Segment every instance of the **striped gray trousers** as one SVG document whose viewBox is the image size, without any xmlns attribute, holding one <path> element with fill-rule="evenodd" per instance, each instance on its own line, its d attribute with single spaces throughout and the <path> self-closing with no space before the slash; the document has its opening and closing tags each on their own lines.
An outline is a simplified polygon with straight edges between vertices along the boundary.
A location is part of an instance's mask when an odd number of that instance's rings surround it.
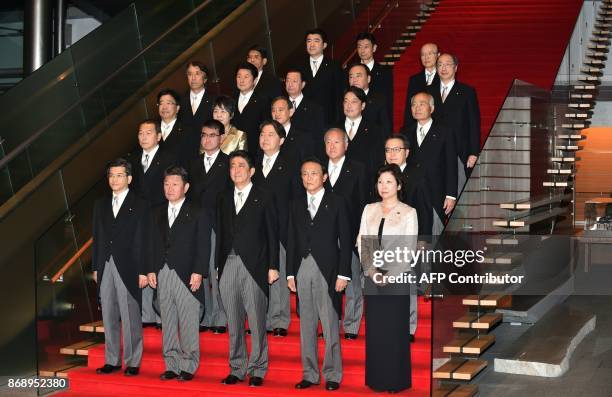
<svg viewBox="0 0 612 397">
<path fill-rule="evenodd" d="M 263 378 L 267 372 L 268 366 L 268 347 L 266 329 L 266 321 L 267 299 L 264 293 L 252 277 L 239 256 L 231 253 L 226 261 L 219 285 L 222 300 L 228 320 L 229 338 L 229 357 L 230 373 L 240 379 L 244 379 L 246 375 L 259 377 Z M 245 332 L 245 318 L 247 319 L 251 333 L 251 353 L 247 360 L 247 348 Z"/>
<path fill-rule="evenodd" d="M 176 273 L 174 269 L 170 269 L 166 263 L 158 274 L 158 293 L 161 312 L 163 344 L 162 349 L 166 370 L 178 374 L 182 371 L 194 374 L 199 366 L 200 353 L 199 338 L 199 314 L 200 304 Z"/>
<path fill-rule="evenodd" d="M 342 365 L 341 348 L 339 338 L 339 318 L 328 291 L 328 285 L 313 257 L 310 255 L 302 260 L 296 277 L 297 291 L 299 297 L 300 319 L 300 338 L 303 373 L 303 379 L 313 383 L 319 384 L 318 347 L 317 330 L 319 319 L 321 322 L 325 343 L 325 352 L 322 370 L 325 381 L 341 382 L 342 376 Z"/>
<path fill-rule="evenodd" d="M 143 350 L 142 325 L 140 308 L 137 301 L 129 293 L 115 266 L 114 260 L 111 255 L 110 260 L 106 262 L 100 286 L 100 294 L 105 340 L 105 363 L 114 366 L 121 366 L 120 347 L 121 349 L 120 338 L 123 333 L 123 359 L 126 367 L 140 367 Z M 138 279 L 131 282 L 137 283 Z"/>
<path fill-rule="evenodd" d="M 201 326 L 216 327 L 225 327 L 227 322 L 225 311 L 222 304 L 219 289 L 219 284 L 217 278 L 214 277 L 215 271 L 215 251 L 216 235 L 213 229 L 211 233 L 211 256 L 209 264 L 209 277 L 203 280 L 203 286 L 205 295 L 204 300 L 205 311 L 204 316 L 201 322 Z"/>
</svg>

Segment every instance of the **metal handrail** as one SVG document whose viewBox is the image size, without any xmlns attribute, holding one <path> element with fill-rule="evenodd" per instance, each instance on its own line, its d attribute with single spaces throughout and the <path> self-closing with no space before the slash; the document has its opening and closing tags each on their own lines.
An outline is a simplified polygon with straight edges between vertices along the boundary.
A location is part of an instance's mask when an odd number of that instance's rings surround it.
<svg viewBox="0 0 612 397">
<path fill-rule="evenodd" d="M 374 33 L 378 29 L 385 18 L 390 14 L 393 9 L 399 7 L 399 0 L 388 0 L 385 4 L 383 8 L 378 17 L 372 25 L 372 27 L 367 31 L 370 33 Z M 348 56 L 343 59 L 345 59 L 342 64 L 342 68 L 344 69 L 357 52 L 356 48 L 353 48 Z"/>
<path fill-rule="evenodd" d="M 79 259 L 86 250 L 90 248 L 93 242 L 93 238 L 91 236 L 85 243 L 56 273 L 51 279 L 51 282 L 54 283 Z"/>
<path fill-rule="evenodd" d="M 205 2 L 196 7 L 173 25 L 166 31 L 148 45 L 142 49 L 132 58 L 112 73 L 106 78 L 57 117 L 48 123 L 14 149 L 0 160 L 0 169 L 4 167 L 13 159 L 24 151 L 47 130 L 96 93 L 111 80 L 121 73 L 134 62 L 140 59 L 142 55 L 158 43 L 185 23 L 192 17 L 201 11 L 213 1 L 207 0 Z"/>
</svg>

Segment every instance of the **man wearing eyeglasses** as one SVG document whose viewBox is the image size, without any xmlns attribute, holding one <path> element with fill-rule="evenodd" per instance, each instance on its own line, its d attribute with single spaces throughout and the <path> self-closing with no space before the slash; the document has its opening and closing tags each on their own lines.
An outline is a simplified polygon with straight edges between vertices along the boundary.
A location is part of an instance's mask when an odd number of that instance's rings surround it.
<svg viewBox="0 0 612 397">
<path fill-rule="evenodd" d="M 214 119 L 210 119 L 204 123 L 201 129 L 200 156 L 196 159 L 192 160 L 189 173 L 192 177 L 192 187 L 188 192 L 190 199 L 198 204 L 207 213 L 212 225 L 211 242 L 210 274 L 214 274 L 214 249 L 216 241 L 216 200 L 219 193 L 231 187 L 231 182 L 229 176 L 229 157 L 220 150 L 221 138 L 224 128 L 222 123 Z M 204 301 L 205 307 L 204 316 L 200 324 L 200 332 L 209 330 L 216 334 L 225 333 L 227 320 L 226 315 L 220 298 L 218 280 L 214 277 L 203 280 L 204 286 Z"/>
<path fill-rule="evenodd" d="M 436 110 L 433 118 L 449 126 L 454 132 L 455 144 L 458 160 L 458 191 L 460 192 L 466 180 L 476 163 L 480 150 L 480 111 L 475 89 L 456 80 L 456 74 L 458 66 L 458 58 L 452 54 L 444 53 L 437 60 L 437 72 L 440 78 L 439 84 L 428 86 L 428 92 L 434 97 Z"/>
</svg>

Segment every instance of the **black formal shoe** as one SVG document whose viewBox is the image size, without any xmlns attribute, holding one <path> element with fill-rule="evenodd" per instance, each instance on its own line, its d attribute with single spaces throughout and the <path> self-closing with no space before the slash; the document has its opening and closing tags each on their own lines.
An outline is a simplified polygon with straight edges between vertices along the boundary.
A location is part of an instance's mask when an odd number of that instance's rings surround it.
<svg viewBox="0 0 612 397">
<path fill-rule="evenodd" d="M 142 325 L 143 328 L 153 327 L 157 325 L 156 324 L 155 322 L 143 322 Z"/>
<path fill-rule="evenodd" d="M 262 386 L 263 384 L 263 378 L 255 376 L 251 376 L 249 380 L 249 386 L 256 387 Z"/>
<path fill-rule="evenodd" d="M 345 333 L 344 338 L 347 340 L 355 340 L 359 337 L 358 336 L 357 334 L 349 333 Z"/>
<path fill-rule="evenodd" d="M 252 333 L 250 329 L 246 329 L 245 332 L 247 335 L 251 335 Z"/>
<path fill-rule="evenodd" d="M 319 339 L 320 338 L 324 338 L 324 334 L 322 332 L 318 334 Z"/>
<path fill-rule="evenodd" d="M 326 387 L 325 385 L 326 390 L 330 391 L 334 391 L 338 389 L 339 389 L 340 385 L 339 383 L 331 381 L 327 381 L 329 382 L 326 382 Z"/>
<path fill-rule="evenodd" d="M 274 336 L 282 337 L 286 337 L 287 335 L 287 330 L 282 328 L 275 328 L 273 334 L 274 332 Z"/>
<path fill-rule="evenodd" d="M 179 376 L 178 375 L 178 380 L 181 381 L 191 381 L 194 377 L 194 375 L 190 373 L 183 371 L 182 370 Z"/>
<path fill-rule="evenodd" d="M 222 326 L 218 327 L 214 327 L 213 329 L 213 333 L 216 334 L 222 334 L 226 333 L 226 327 Z"/>
<path fill-rule="evenodd" d="M 159 323 L 155 325 L 155 328 L 159 330 L 163 329 L 162 328 L 162 324 Z"/>
<path fill-rule="evenodd" d="M 99 374 L 108 374 L 121 370 L 121 366 L 114 366 L 107 364 L 105 364 L 105 365 L 101 367 L 96 369 L 96 373 Z"/>
<path fill-rule="evenodd" d="M 179 377 L 179 375 L 172 371 L 166 371 L 160 375 L 160 380 L 170 380 L 175 379 Z"/>
<path fill-rule="evenodd" d="M 411 334 L 410 337 L 410 343 L 413 343 L 415 340 L 415 336 Z"/>
<path fill-rule="evenodd" d="M 199 327 L 199 332 L 205 332 L 209 330 L 210 330 L 214 331 L 214 327 L 202 326 L 201 324 Z"/>
<path fill-rule="evenodd" d="M 242 379 L 240 379 L 237 377 L 231 374 L 225 378 L 221 380 L 222 385 L 223 384 L 230 385 L 236 384 L 238 382 L 242 382 Z"/>
<path fill-rule="evenodd" d="M 139 374 L 139 367 L 127 367 L 124 372 L 124 375 L 127 376 L 135 376 Z"/>
<path fill-rule="evenodd" d="M 295 388 L 298 389 L 305 389 L 317 384 L 306 380 L 302 380 L 302 381 L 296 384 L 295 383 Z"/>
</svg>

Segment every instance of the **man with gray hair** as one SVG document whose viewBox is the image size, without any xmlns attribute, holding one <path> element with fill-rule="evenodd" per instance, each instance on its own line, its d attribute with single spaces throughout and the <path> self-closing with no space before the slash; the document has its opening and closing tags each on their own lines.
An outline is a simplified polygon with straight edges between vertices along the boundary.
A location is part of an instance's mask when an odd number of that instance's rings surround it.
<svg viewBox="0 0 612 397">
<path fill-rule="evenodd" d="M 366 172 L 364 164 L 356 160 L 346 159 L 345 154 L 348 148 L 348 136 L 342 128 L 331 128 L 326 132 L 324 140 L 326 152 L 328 159 L 328 177 L 325 183 L 325 189 L 344 198 L 347 206 L 347 212 L 350 223 L 351 241 L 356 241 L 362 212 L 367 200 Z M 355 246 L 353 246 L 351 269 L 351 278 L 353 282 L 349 283 L 346 290 L 343 325 L 345 339 L 350 340 L 356 339 L 360 327 L 363 310 L 363 300 L 361 283 L 362 275 L 358 254 Z"/>
</svg>

